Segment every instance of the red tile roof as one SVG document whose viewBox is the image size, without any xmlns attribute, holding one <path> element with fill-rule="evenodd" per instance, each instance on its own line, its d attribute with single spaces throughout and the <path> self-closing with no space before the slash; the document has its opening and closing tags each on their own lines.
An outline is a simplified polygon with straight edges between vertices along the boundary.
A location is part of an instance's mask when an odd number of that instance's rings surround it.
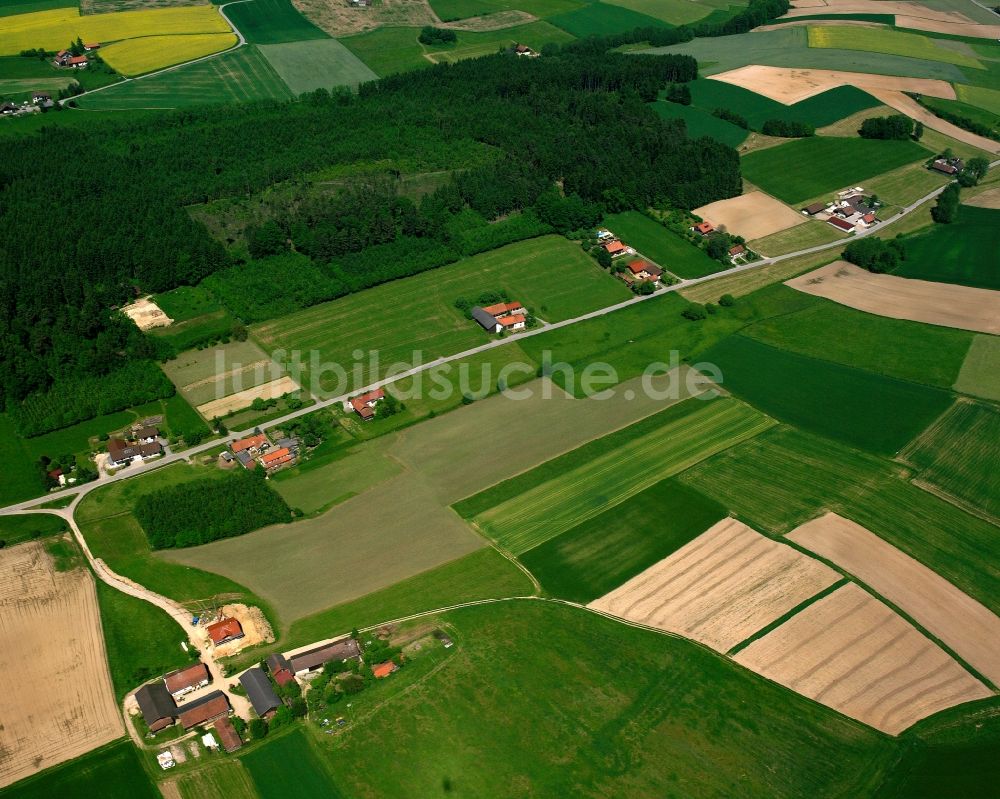
<svg viewBox="0 0 1000 799">
<path fill-rule="evenodd" d="M 482 310 L 495 317 L 498 317 L 510 314 L 522 312 L 523 308 L 520 302 L 513 302 L 509 303 L 500 303 L 485 307 Z"/>
<path fill-rule="evenodd" d="M 509 327 L 526 322 L 526 316 L 519 314 L 508 316 L 506 316 L 499 319 L 498 322 L 502 327 Z"/>
<path fill-rule="evenodd" d="M 230 752 L 234 751 L 242 746 L 243 742 L 235 728 L 227 717 L 223 717 L 216 720 L 213 725 L 219 736 L 222 745 L 226 752 Z"/>
<path fill-rule="evenodd" d="M 733 256 L 741 254 L 745 252 L 745 247 L 741 244 L 737 244 L 729 249 L 729 254 Z"/>
<path fill-rule="evenodd" d="M 832 215 L 827 221 L 838 228 L 846 231 L 850 231 L 854 229 L 854 225 L 841 218 Z"/>
<path fill-rule="evenodd" d="M 180 710 L 179 721 L 185 729 L 202 724 L 229 713 L 230 706 L 227 697 L 221 691 L 218 695 L 187 710 Z"/>
<path fill-rule="evenodd" d="M 82 56 L 75 56 L 68 59 L 67 63 L 72 65 L 88 64 L 88 57 L 80 55 Z"/>
<path fill-rule="evenodd" d="M 235 454 L 247 449 L 259 447 L 262 444 L 267 442 L 267 438 L 265 434 L 258 434 L 233 442 L 230 447 Z"/>
<path fill-rule="evenodd" d="M 362 407 L 371 410 L 367 407 L 369 402 L 376 401 L 384 398 L 385 394 L 383 389 L 379 388 L 366 393 L 350 400 L 351 404 L 355 411 L 362 413 Z"/>
<path fill-rule="evenodd" d="M 243 635 L 242 627 L 236 619 L 227 617 L 219 621 L 208 626 L 206 629 L 211 640 L 217 645 L 225 641 L 233 638 L 237 638 Z"/>
<path fill-rule="evenodd" d="M 625 252 L 627 248 L 622 242 L 618 241 L 614 241 L 603 245 L 605 250 L 610 254 L 613 254 L 621 252 Z"/>
<path fill-rule="evenodd" d="M 714 230 L 714 226 L 710 222 L 702 221 L 694 226 L 695 231 L 703 235 L 711 232 Z"/>
<path fill-rule="evenodd" d="M 867 213 L 862 218 L 865 223 L 870 224 L 875 221 L 876 218 L 874 213 Z"/>
<path fill-rule="evenodd" d="M 209 671 L 206 665 L 202 663 L 198 663 L 186 668 L 178 670 L 169 674 L 165 675 L 164 680 L 165 685 L 168 691 L 172 694 L 198 685 L 210 678 Z"/>
<path fill-rule="evenodd" d="M 397 670 L 397 665 L 391 660 L 372 666 L 372 672 L 375 678 L 379 679 L 387 677 Z"/>
<path fill-rule="evenodd" d="M 284 462 L 291 459 L 290 450 L 287 448 L 280 448 L 263 456 L 262 463 L 266 466 L 277 465 L 277 462 Z"/>
</svg>

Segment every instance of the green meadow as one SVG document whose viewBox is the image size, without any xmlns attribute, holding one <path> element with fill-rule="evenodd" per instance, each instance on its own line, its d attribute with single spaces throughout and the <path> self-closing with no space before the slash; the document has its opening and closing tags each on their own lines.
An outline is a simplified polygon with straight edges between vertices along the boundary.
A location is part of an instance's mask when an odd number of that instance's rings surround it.
<svg viewBox="0 0 1000 799">
<path fill-rule="evenodd" d="M 747 130 L 717 117 L 704 109 L 692 106 L 686 106 L 664 100 L 659 100 L 652 104 L 653 110 L 661 117 L 668 120 L 679 119 L 683 120 L 689 137 L 693 138 L 708 137 L 734 148 L 738 147 L 746 138 L 748 134 Z"/>
<path fill-rule="evenodd" d="M 304 17 L 294 6 L 290 0 L 250 0 L 250 2 L 235 4 L 226 9 L 226 14 L 249 42 L 257 44 L 273 44 L 285 42 L 330 38 L 328 34 Z"/>
<path fill-rule="evenodd" d="M 980 288 L 1000 290 L 1000 271 L 997 267 L 997 253 L 1000 249 L 1000 210 L 962 205 L 956 221 L 949 224 L 935 224 L 925 231 L 906 238 L 906 259 L 894 273 L 903 277 L 959 284 Z"/>
<path fill-rule="evenodd" d="M 682 278 L 702 277 L 725 268 L 723 264 L 710 258 L 705 252 L 652 219 L 636 210 L 606 216 L 603 223 L 625 242 L 666 270 Z"/>
<path fill-rule="evenodd" d="M 631 9 L 623 3 L 601 2 L 593 2 L 577 9 L 549 17 L 548 22 L 579 38 L 625 32 L 638 28 L 669 27 L 667 23 L 660 19 Z"/>
<path fill-rule="evenodd" d="M 3 794 L 6 799 L 87 799 L 94 797 L 105 799 L 157 799 L 160 795 L 141 763 L 136 748 L 128 738 L 107 745 L 82 756 L 44 771 L 4 789 Z"/>
<path fill-rule="evenodd" d="M 260 51 L 274 70 L 294 95 L 319 89 L 331 89 L 344 86 L 355 88 L 358 84 L 377 79 L 376 74 L 340 42 L 333 39 L 319 40 L 260 45 Z"/>
</svg>

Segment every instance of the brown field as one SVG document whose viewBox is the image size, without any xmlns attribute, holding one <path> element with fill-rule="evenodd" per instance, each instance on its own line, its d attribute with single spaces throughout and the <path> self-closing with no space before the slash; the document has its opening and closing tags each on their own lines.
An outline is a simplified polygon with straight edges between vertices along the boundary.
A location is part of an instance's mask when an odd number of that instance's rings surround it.
<svg viewBox="0 0 1000 799">
<path fill-rule="evenodd" d="M 964 201 L 964 204 L 979 207 L 991 209 L 1000 209 L 1000 188 L 992 188 L 984 192 L 973 198 Z"/>
<path fill-rule="evenodd" d="M 169 326 L 174 320 L 169 317 L 149 298 L 144 298 L 121 308 L 122 312 L 132 320 L 142 332 L 153 328 Z"/>
<path fill-rule="evenodd" d="M 842 71 L 750 65 L 709 77 L 714 80 L 718 80 L 745 88 L 786 104 L 793 104 L 833 88 L 844 85 L 853 85 L 876 96 L 874 90 L 887 90 L 893 92 L 907 91 L 945 99 L 956 99 L 956 93 L 952 85 L 942 80 L 899 77 Z M 879 0 L 880 4 L 890 0 Z"/>
<path fill-rule="evenodd" d="M 856 523 L 831 512 L 801 526 L 787 535 L 789 539 L 838 565 L 855 576 L 904 611 L 993 683 L 1000 685 L 1000 618 L 936 573 Z"/>
<path fill-rule="evenodd" d="M 216 400 L 197 406 L 197 410 L 207 419 L 211 419 L 224 416 L 231 411 L 240 410 L 249 406 L 256 398 L 267 399 L 278 398 L 287 393 L 298 391 L 301 387 L 288 375 L 249 389 L 244 390 Z"/>
<path fill-rule="evenodd" d="M 943 21 L 919 16 L 897 15 L 894 21 L 897 27 L 976 38 L 995 39 L 1000 38 L 1000 25 L 994 25 Z"/>
<path fill-rule="evenodd" d="M 718 226 L 723 225 L 729 233 L 743 236 L 746 240 L 757 239 L 801 224 L 808 219 L 762 191 L 753 191 L 740 196 L 714 202 L 696 209 L 696 214 Z"/>
<path fill-rule="evenodd" d="M 0 725 L 0 787 L 80 755 L 124 734 L 108 671 L 97 599 L 91 576 L 83 567 L 58 573 L 41 543 L 31 542 L 0 551 L 0 639 L 6 643 L 0 650 L 0 682 L 4 687 Z"/>
<path fill-rule="evenodd" d="M 888 734 L 896 735 L 926 716 L 962 703 L 991 696 L 990 690 L 964 670 L 954 659 L 888 607 L 851 582 L 814 603 L 734 656 L 737 662 L 774 681 Z"/>
<path fill-rule="evenodd" d="M 848 14 L 890 14 L 917 17 L 926 20 L 936 20 L 950 24 L 971 23 L 971 19 L 957 12 L 934 10 L 923 4 L 892 0 L 792 0 L 792 9 L 784 16 L 791 17 L 813 15 L 819 13 Z M 822 11 L 816 10 L 822 7 Z"/>
<path fill-rule="evenodd" d="M 875 87 L 868 89 L 870 94 L 878 99 L 884 104 L 890 106 L 896 110 L 905 114 L 913 119 L 921 122 L 927 127 L 970 145 L 994 154 L 1000 153 L 1000 143 L 963 129 L 937 116 L 900 91 Z"/>
<path fill-rule="evenodd" d="M 786 285 L 809 294 L 826 298 L 847 306 L 877 315 L 998 335 L 1000 331 L 1000 292 L 963 286 L 904 278 L 885 274 L 874 274 L 844 261 L 836 261 L 821 268 L 787 281 Z"/>
<path fill-rule="evenodd" d="M 763 535 L 732 518 L 721 521 L 691 542 L 588 606 L 620 618 L 680 634 L 698 641 L 720 652 L 726 652 L 798 605 L 839 580 L 839 575 L 827 566 Z"/>
</svg>

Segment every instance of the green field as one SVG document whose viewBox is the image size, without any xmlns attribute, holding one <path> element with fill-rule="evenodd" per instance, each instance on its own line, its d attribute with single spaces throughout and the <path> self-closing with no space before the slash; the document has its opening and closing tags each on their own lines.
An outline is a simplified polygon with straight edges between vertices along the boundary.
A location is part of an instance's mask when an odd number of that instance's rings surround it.
<svg viewBox="0 0 1000 799">
<path fill-rule="evenodd" d="M 55 9 L 62 8 L 76 7 L 79 3 L 75 0 L 11 0 L 0 5 L 0 16 L 11 16 Z"/>
<path fill-rule="evenodd" d="M 854 50 L 870 53 L 880 53 L 933 61 L 940 61 L 966 67 L 982 68 L 982 64 L 969 49 L 965 52 L 959 49 L 940 45 L 932 37 L 912 32 L 855 26 L 808 26 L 808 43 L 811 48 Z"/>
<path fill-rule="evenodd" d="M 248 769 L 261 799 L 338 799 L 342 796 L 324 765 L 311 744 L 309 737 L 299 728 L 270 741 L 239 758 Z"/>
<path fill-rule="evenodd" d="M 212 293 L 202 286 L 181 286 L 170 291 L 154 296 L 153 301 L 176 323 L 189 321 L 206 314 L 210 314 L 222 310 L 222 306 Z"/>
<path fill-rule="evenodd" d="M 979 334 L 975 336 L 953 387 L 958 391 L 986 399 L 1000 401 L 1000 371 L 995 367 L 1000 360 L 1000 337 Z"/>
<path fill-rule="evenodd" d="M 738 0 L 733 0 L 730 5 L 724 2 L 720 4 L 713 3 L 689 2 L 689 0 L 606 0 L 608 2 L 663 21 L 672 25 L 688 24 L 702 19 L 711 14 L 715 8 L 724 8 L 728 5 L 738 7 L 746 4 Z"/>
<path fill-rule="evenodd" d="M 756 529 L 777 536 L 829 510 L 857 522 L 921 562 L 996 612 L 1000 611 L 1000 577 L 988 554 L 995 547 L 997 527 L 907 482 L 898 465 L 820 437 L 781 426 L 699 464 L 678 476 L 683 483 L 723 504 L 729 512 Z"/>
<path fill-rule="evenodd" d="M 749 242 L 750 249 L 766 257 L 772 257 L 798 251 L 802 249 L 820 245 L 848 238 L 845 234 L 826 223 L 818 220 L 813 219 L 806 222 Z"/>
<path fill-rule="evenodd" d="M 652 104 L 653 110 L 664 119 L 680 119 L 684 120 L 689 138 L 697 138 L 706 136 L 734 148 L 738 147 L 747 137 L 748 131 L 738 126 L 714 116 L 709 112 L 703 109 L 660 100 Z"/>
<path fill-rule="evenodd" d="M 358 84 L 377 79 L 376 75 L 339 41 L 332 39 L 294 42 L 260 46 L 260 51 L 279 76 L 295 95 L 319 89 L 331 90 L 335 87 L 344 86 L 355 88 Z"/>
<path fill-rule="evenodd" d="M 163 364 L 163 370 L 177 388 L 182 397 L 194 407 L 215 399 L 283 377 L 286 371 L 251 341 L 235 342 L 210 348 L 188 351 Z"/>
<path fill-rule="evenodd" d="M 918 469 L 916 483 L 935 493 L 940 492 L 971 513 L 983 516 L 1000 524 L 1000 412 L 996 407 L 967 402 L 958 402 L 901 454 L 901 458 Z"/>
<path fill-rule="evenodd" d="M 717 365 L 724 376 L 723 387 L 777 418 L 869 451 L 887 455 L 894 455 L 948 406 L 951 396 L 943 391 L 883 376 L 856 368 L 783 351 L 741 335 L 729 337 L 702 355 L 704 359 Z"/>
<path fill-rule="evenodd" d="M 19 438 L 12 422 L 7 414 L 0 414 L 0 456 L 4 464 L 4 478 L 0 483 L 0 504 L 5 505 L 29 499 L 44 493 L 44 484 L 34 461 L 23 446 L 24 440 Z"/>
<path fill-rule="evenodd" d="M 632 31 L 637 28 L 669 27 L 663 20 L 638 12 L 615 0 L 607 2 L 593 2 L 577 9 L 550 17 L 549 22 L 575 36 L 581 38 Z"/>
<path fill-rule="evenodd" d="M 743 174 L 746 180 L 776 197 L 792 205 L 833 192 L 846 186 L 861 185 L 868 179 L 913 162 L 924 160 L 930 155 L 926 149 L 911 141 L 891 141 L 828 137 L 809 137 L 747 154 L 741 160 Z"/>
<path fill-rule="evenodd" d="M 454 308 L 455 299 L 503 289 L 548 322 L 558 321 L 626 299 L 630 295 L 624 284 L 604 272 L 577 246 L 560 237 L 549 236 L 514 244 L 415 276 L 385 284 L 254 327 L 254 336 L 268 349 L 280 347 L 305 353 L 316 351 L 323 362 L 340 364 L 350 373 L 355 366 L 354 352 L 363 344 L 366 350 L 377 350 L 382 363 L 374 369 L 367 356 L 350 377 L 351 385 L 362 386 L 385 374 L 390 365 L 412 359 L 413 351 L 420 351 L 425 362 L 477 346 L 489 340 L 485 331 Z M 311 391 L 328 390 L 338 381 L 332 371 L 321 376 L 321 385 L 310 385 Z"/>
<path fill-rule="evenodd" d="M 602 596 L 695 538 L 727 514 L 723 506 L 672 480 L 668 479 L 655 484 L 598 515 L 522 554 L 519 559 L 535 576 L 549 594 L 565 599 L 585 603 Z"/>
<path fill-rule="evenodd" d="M 659 415 L 660 425 L 643 437 L 615 449 L 609 450 L 568 472 L 546 481 L 538 480 L 534 487 L 475 516 L 474 521 L 478 528 L 505 549 L 515 554 L 522 554 L 633 496 L 656 482 L 679 472 L 705 458 L 767 429 L 774 421 L 742 403 L 731 399 L 690 399 Z"/>
<path fill-rule="evenodd" d="M 906 259 L 895 274 L 905 277 L 958 284 L 981 288 L 1000 290 L 1000 271 L 997 267 L 997 253 L 1000 246 L 1000 210 L 982 208 L 962 205 L 956 222 L 948 224 L 936 224 L 926 231 L 906 239 Z"/>
<path fill-rule="evenodd" d="M 954 100 L 926 97 L 922 97 L 920 103 L 939 116 L 946 114 L 951 114 L 963 117 L 990 129 L 993 139 L 1000 135 L 1000 114 L 983 109 L 978 106 Z"/>
<path fill-rule="evenodd" d="M 701 277 L 725 269 L 724 265 L 712 259 L 702 250 L 682 238 L 654 220 L 635 210 L 606 216 L 603 223 L 625 242 L 666 270 L 682 278 L 692 278 Z"/>
<path fill-rule="evenodd" d="M 297 11 L 290 0 L 251 0 L 251 2 L 231 5 L 225 13 L 244 36 L 248 42 L 256 44 L 273 44 L 286 42 L 329 38 L 328 34 L 316 26 Z"/>
<path fill-rule="evenodd" d="M 128 81 L 80 99 L 78 105 L 89 110 L 128 110 L 142 108 L 176 108 L 205 104 L 216 104 L 270 99 L 281 100 L 290 99 L 293 94 L 261 53 L 259 48 L 251 45 L 227 52 L 215 57 L 142 79 Z M 231 11 L 241 6 L 231 6 Z M 190 291 L 195 289 L 176 289 Z"/>
<path fill-rule="evenodd" d="M 19 782 L 3 791 L 4 799 L 95 799 L 158 799 L 160 794 L 143 768 L 136 749 L 128 738 L 107 745 L 75 759 L 47 770 Z"/>
<path fill-rule="evenodd" d="M 214 762 L 195 771 L 178 775 L 174 783 L 181 799 L 217 799 L 224 796 L 228 799 L 260 799 L 249 772 L 240 759 L 223 759 L 215 758 Z"/>
<path fill-rule="evenodd" d="M 36 514 L 0 516 L 0 540 L 7 547 L 28 541 L 68 532 L 69 528 L 65 521 L 60 517 L 48 514 L 34 513 Z"/>
<path fill-rule="evenodd" d="M 894 741 L 754 675 L 723 658 L 684 641 L 634 629 L 575 608 L 530 600 L 458 610 L 442 617 L 459 643 L 446 666 L 387 700 L 383 707 L 340 735 L 319 740 L 342 793 L 359 796 L 578 797 L 758 796 L 763 797 L 868 796 L 897 758 Z M 382 757 L 387 740 L 392 742 L 393 757 Z"/>
<path fill-rule="evenodd" d="M 961 101 L 985 110 L 994 114 L 1000 115 L 1000 90 L 961 84 L 955 87 L 958 98 Z"/>
</svg>

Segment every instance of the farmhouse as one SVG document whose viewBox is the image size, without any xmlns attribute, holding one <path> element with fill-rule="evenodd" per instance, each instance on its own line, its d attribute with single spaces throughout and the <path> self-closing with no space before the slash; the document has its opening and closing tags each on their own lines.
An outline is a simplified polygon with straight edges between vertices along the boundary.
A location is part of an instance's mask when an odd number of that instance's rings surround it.
<svg viewBox="0 0 1000 799">
<path fill-rule="evenodd" d="M 244 635 L 241 625 L 235 618 L 225 617 L 220 620 L 207 626 L 206 630 L 213 644 L 217 646 L 230 641 L 242 638 Z"/>
<path fill-rule="evenodd" d="M 294 680 L 294 674 L 290 663 L 282 654 L 278 653 L 269 656 L 266 660 L 266 664 L 271 675 L 278 685 L 284 685 Z"/>
<path fill-rule="evenodd" d="M 955 158 L 950 159 L 938 158 L 933 161 L 930 167 L 933 170 L 949 175 L 955 175 L 961 171 L 964 167 L 964 163 L 961 159 Z"/>
<path fill-rule="evenodd" d="M 709 221 L 702 221 L 693 226 L 691 229 L 695 232 L 703 236 L 706 236 L 710 234 L 714 231 L 714 227 Z"/>
<path fill-rule="evenodd" d="M 488 313 L 483 308 L 476 306 L 471 311 L 472 318 L 484 328 L 488 333 L 497 333 L 501 329 L 495 317 Z"/>
<path fill-rule="evenodd" d="M 51 96 L 47 93 L 39 91 L 34 91 L 32 94 L 32 103 L 37 104 L 41 104 L 47 102 L 51 102 Z"/>
<path fill-rule="evenodd" d="M 741 244 L 737 244 L 730 248 L 728 252 L 730 258 L 737 258 L 745 255 L 746 251 L 745 246 Z"/>
<path fill-rule="evenodd" d="M 157 428 L 152 426 L 145 426 L 137 429 L 134 433 L 135 439 L 142 443 L 146 444 L 155 442 L 159 437 L 159 432 Z"/>
<path fill-rule="evenodd" d="M 228 754 L 240 748 L 244 744 L 239 734 L 227 716 L 215 720 L 213 725 L 223 748 Z"/>
<path fill-rule="evenodd" d="M 140 443 L 136 442 L 130 443 L 118 438 L 111 438 L 107 446 L 110 464 L 117 467 L 126 465 L 135 460 L 143 460 L 163 455 L 163 446 L 155 439 L 150 443 Z"/>
<path fill-rule="evenodd" d="M 499 321 L 502 317 L 514 314 L 524 314 L 525 310 L 521 304 L 517 301 L 508 303 L 500 303 L 484 307 L 482 310 L 489 314 Z"/>
<path fill-rule="evenodd" d="M 84 43 L 84 50 L 88 52 L 101 48 L 101 43 Z"/>
<path fill-rule="evenodd" d="M 228 699 L 222 691 L 214 691 L 209 694 L 190 703 L 180 710 L 178 718 L 185 731 L 199 725 L 207 723 L 228 715 L 230 708 Z"/>
<path fill-rule="evenodd" d="M 155 682 L 141 687 L 136 691 L 135 696 L 144 720 L 150 731 L 155 733 L 173 724 L 177 713 L 177 707 L 166 686 L 161 682 Z"/>
<path fill-rule="evenodd" d="M 502 317 L 498 321 L 501 326 L 504 330 L 518 330 L 526 328 L 526 316 L 519 314 L 515 314 L 516 315 Z"/>
<path fill-rule="evenodd" d="M 163 679 L 166 689 L 175 700 L 182 696 L 211 683 L 211 676 L 206 665 L 200 662 L 191 666 L 168 673 Z"/>
<path fill-rule="evenodd" d="M 812 216 L 822 212 L 827 208 L 827 204 L 821 201 L 810 204 L 801 210 L 806 214 Z"/>
<path fill-rule="evenodd" d="M 375 414 L 374 409 L 379 401 L 385 398 L 384 389 L 378 388 L 350 400 L 350 405 L 363 421 L 368 421 L 374 418 Z"/>
<path fill-rule="evenodd" d="M 240 676 L 239 681 L 246 691 L 248 697 L 255 711 L 260 718 L 269 718 L 282 703 L 273 688 L 265 672 L 260 667 L 254 667 L 249 669 Z"/>
<path fill-rule="evenodd" d="M 627 267 L 633 277 L 639 280 L 651 280 L 658 281 L 662 275 L 662 269 L 646 261 L 640 260 L 630 261 Z"/>
<path fill-rule="evenodd" d="M 329 644 L 294 655 L 289 658 L 292 672 L 297 676 L 322 667 L 325 663 L 333 661 L 344 661 L 360 657 L 360 647 L 355 639 L 348 637 Z"/>
<path fill-rule="evenodd" d="M 613 258 L 628 254 L 635 254 L 634 250 L 618 240 L 614 240 L 603 245 L 603 247 L 608 254 Z"/>
<path fill-rule="evenodd" d="M 89 64 L 88 57 L 80 55 L 82 56 L 72 56 L 66 60 L 64 66 L 76 69 L 81 69 L 86 68 Z"/>
<path fill-rule="evenodd" d="M 294 456 L 288 448 L 280 448 L 269 452 L 261 458 L 261 463 L 268 472 L 274 472 L 294 461 Z"/>
<path fill-rule="evenodd" d="M 372 673 L 376 679 L 382 679 L 387 677 L 399 669 L 398 668 L 397 664 L 392 661 L 388 661 L 374 665 L 372 668 Z"/>
<path fill-rule="evenodd" d="M 269 446 L 269 442 L 265 434 L 261 433 L 242 439 L 233 441 L 230 446 L 233 453 L 237 454 L 244 451 L 254 454 L 258 451 Z"/>
<path fill-rule="evenodd" d="M 513 50 L 517 56 L 533 57 L 537 57 L 539 54 L 531 48 L 522 44 L 515 44 Z"/>
</svg>

